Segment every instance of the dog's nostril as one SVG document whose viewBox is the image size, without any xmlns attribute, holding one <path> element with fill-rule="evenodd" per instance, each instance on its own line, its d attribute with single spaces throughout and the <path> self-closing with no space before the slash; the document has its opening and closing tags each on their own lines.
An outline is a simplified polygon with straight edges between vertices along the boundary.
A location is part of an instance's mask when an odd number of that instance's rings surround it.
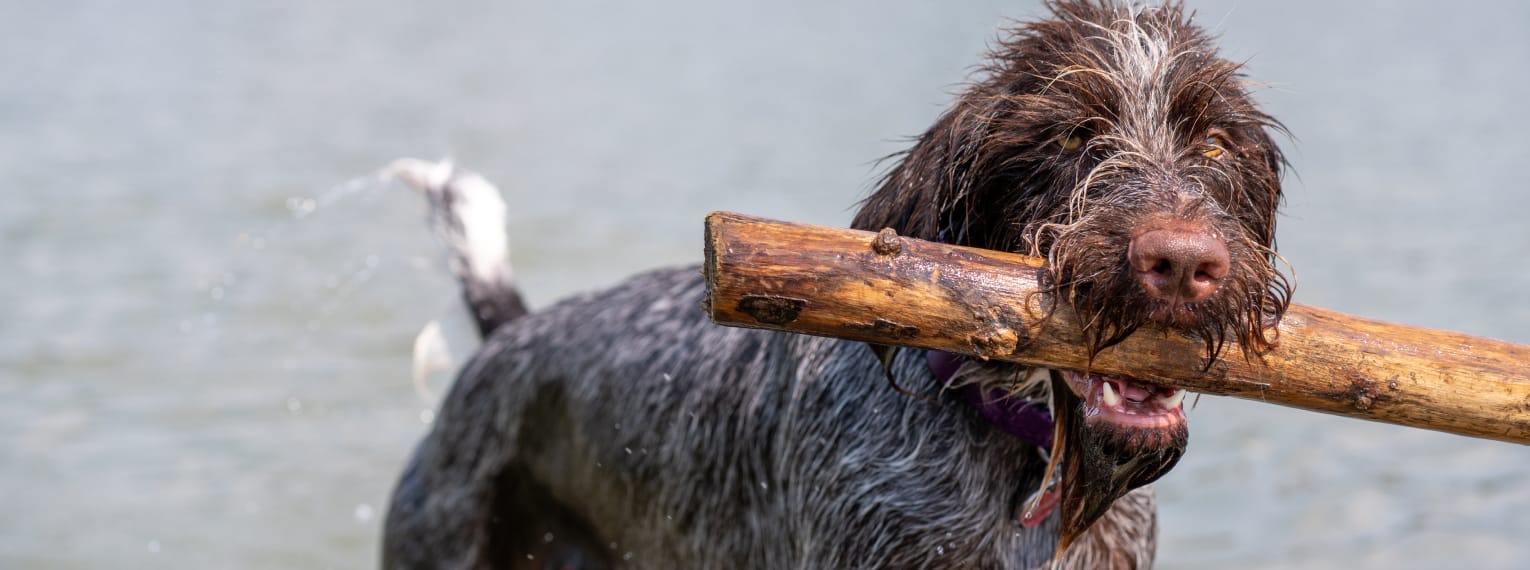
<svg viewBox="0 0 1530 570">
<path fill-rule="evenodd" d="M 1226 274 L 1228 270 L 1228 262 L 1224 253 L 1222 257 L 1213 260 L 1208 262 L 1204 262 L 1199 265 L 1194 275 L 1194 280 L 1202 282 L 1219 282 Z"/>
<path fill-rule="evenodd" d="M 1165 301 L 1193 303 L 1204 300 L 1213 294 L 1229 270 L 1229 259 L 1226 247 L 1214 234 L 1196 229 L 1159 229 L 1145 232 L 1132 239 L 1128 248 L 1128 262 L 1137 274 L 1140 285 L 1148 295 Z"/>
</svg>

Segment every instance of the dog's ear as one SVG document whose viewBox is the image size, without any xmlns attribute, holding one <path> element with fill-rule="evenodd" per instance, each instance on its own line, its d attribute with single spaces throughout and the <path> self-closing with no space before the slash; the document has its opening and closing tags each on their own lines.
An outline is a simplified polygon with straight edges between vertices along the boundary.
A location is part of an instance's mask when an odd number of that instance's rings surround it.
<svg viewBox="0 0 1530 570">
<path fill-rule="evenodd" d="M 950 109 L 905 152 L 889 157 L 900 159 L 882 180 L 875 191 L 864 200 L 852 223 L 853 228 L 871 231 L 892 227 L 900 236 L 965 245 L 983 245 L 969 243 L 977 221 L 971 198 L 976 184 L 981 184 L 984 177 L 973 169 L 989 127 L 965 98 Z"/>
<path fill-rule="evenodd" d="M 1282 180 L 1284 172 L 1289 165 L 1278 145 L 1272 136 L 1272 131 L 1284 133 L 1286 128 L 1272 118 L 1268 118 L 1263 125 L 1254 128 L 1250 138 L 1255 142 L 1255 152 L 1260 154 L 1268 171 L 1266 187 L 1259 190 L 1260 194 L 1256 199 L 1268 200 L 1267 205 L 1261 204 L 1267 213 L 1262 235 L 1263 243 L 1273 248 L 1275 244 L 1276 226 L 1276 215 L 1283 201 Z"/>
<path fill-rule="evenodd" d="M 1276 215 L 1283 201 L 1282 178 L 1289 165 L 1274 138 L 1275 134 L 1287 134 L 1284 126 L 1256 108 L 1247 92 L 1241 92 L 1239 97 L 1227 97 L 1223 99 L 1238 101 L 1235 111 L 1242 121 L 1228 129 L 1241 149 L 1229 166 L 1236 170 L 1236 177 L 1244 182 L 1238 188 L 1240 194 L 1231 200 L 1239 206 L 1231 212 L 1244 222 L 1251 238 L 1262 245 L 1273 248 L 1275 243 Z"/>
</svg>

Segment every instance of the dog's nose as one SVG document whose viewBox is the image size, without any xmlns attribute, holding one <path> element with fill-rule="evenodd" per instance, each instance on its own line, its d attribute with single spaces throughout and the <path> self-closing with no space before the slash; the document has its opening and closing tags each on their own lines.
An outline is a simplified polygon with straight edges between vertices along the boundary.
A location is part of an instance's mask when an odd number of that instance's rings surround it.
<svg viewBox="0 0 1530 570">
<path fill-rule="evenodd" d="M 1148 295 L 1156 299 L 1173 303 L 1195 303 L 1209 298 L 1229 271 L 1230 262 L 1226 245 L 1216 236 L 1201 229 L 1155 229 L 1142 233 L 1131 240 L 1128 249 L 1128 260 L 1140 284 Z"/>
</svg>

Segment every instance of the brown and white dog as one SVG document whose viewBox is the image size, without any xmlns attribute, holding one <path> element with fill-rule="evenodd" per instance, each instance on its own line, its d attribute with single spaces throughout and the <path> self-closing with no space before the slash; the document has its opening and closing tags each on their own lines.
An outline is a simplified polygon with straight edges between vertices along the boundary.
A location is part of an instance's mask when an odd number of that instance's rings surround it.
<svg viewBox="0 0 1530 570">
<path fill-rule="evenodd" d="M 1150 483 L 1173 466 L 1187 445 L 1182 389 L 1067 370 L 1037 370 L 916 350 L 874 351 L 854 342 L 715 326 L 700 312 L 704 284 L 696 267 L 656 271 L 528 314 L 515 291 L 505 256 L 503 203 L 487 181 L 447 166 L 404 160 L 393 170 L 427 193 L 486 343 L 462 372 L 396 487 L 384 534 L 384 566 L 391 568 L 1038 568 L 1147 568 L 1155 556 L 1156 524 Z M 1147 8 L 1090 1 L 1057 1 L 1047 19 L 1017 26 L 997 45 L 981 75 L 901 158 L 853 219 L 856 228 L 1046 257 L 1052 296 L 1078 310 L 1096 352 L 1147 325 L 1169 327 L 1205 341 L 1208 358 L 1221 358 L 1227 340 L 1255 352 L 1269 344 L 1264 327 L 1284 313 L 1291 285 L 1271 264 L 1283 158 L 1270 136 L 1280 126 L 1254 106 L 1237 64 L 1219 58 L 1212 40 L 1176 3 Z M 886 375 L 924 399 L 887 388 Z"/>
</svg>

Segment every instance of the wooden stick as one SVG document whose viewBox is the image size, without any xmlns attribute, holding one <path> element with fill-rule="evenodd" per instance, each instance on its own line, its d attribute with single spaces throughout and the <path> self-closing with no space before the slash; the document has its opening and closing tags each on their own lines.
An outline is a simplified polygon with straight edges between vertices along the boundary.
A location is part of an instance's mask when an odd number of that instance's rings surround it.
<svg viewBox="0 0 1530 570">
<path fill-rule="evenodd" d="M 719 212 L 706 218 L 706 276 L 709 292 L 705 310 L 719 324 L 785 331 L 955 352 L 985 358 L 1139 378 L 1200 392 L 1263 401 L 1306 410 L 1524 444 L 1530 443 L 1530 346 L 1360 318 L 1294 303 L 1278 327 L 1278 345 L 1261 358 L 1245 359 L 1235 344 L 1207 369 L 1202 342 L 1162 330 L 1142 330 L 1088 362 L 1080 326 L 1072 312 L 1063 308 L 1047 319 L 1036 279 L 1041 260 L 1014 254 L 926 242 L 894 235 L 789 223 Z"/>
</svg>

